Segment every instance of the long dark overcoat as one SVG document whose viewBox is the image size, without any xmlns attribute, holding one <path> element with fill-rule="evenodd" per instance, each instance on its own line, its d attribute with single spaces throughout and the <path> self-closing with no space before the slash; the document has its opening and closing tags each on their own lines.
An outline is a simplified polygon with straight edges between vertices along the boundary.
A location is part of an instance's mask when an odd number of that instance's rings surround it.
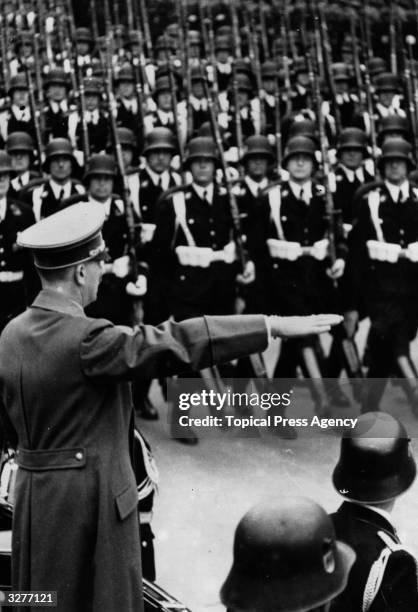
<svg viewBox="0 0 418 612">
<path fill-rule="evenodd" d="M 54 290 L 43 290 L 30 308 L 7 325 L 0 341 L 0 390 L 6 413 L 18 437 L 18 471 L 13 530 L 13 588 L 17 590 L 53 590 L 58 592 L 58 610 L 68 612 L 100 611 L 105 612 L 142 610 L 141 575 L 136 483 L 130 460 L 129 439 L 132 428 L 132 406 L 129 380 L 137 376 L 147 379 L 181 369 L 187 364 L 197 369 L 267 348 L 267 331 L 263 316 L 204 317 L 179 323 L 165 323 L 157 328 L 142 326 L 138 331 L 116 326 L 105 320 L 87 318 L 80 305 Z"/>
</svg>

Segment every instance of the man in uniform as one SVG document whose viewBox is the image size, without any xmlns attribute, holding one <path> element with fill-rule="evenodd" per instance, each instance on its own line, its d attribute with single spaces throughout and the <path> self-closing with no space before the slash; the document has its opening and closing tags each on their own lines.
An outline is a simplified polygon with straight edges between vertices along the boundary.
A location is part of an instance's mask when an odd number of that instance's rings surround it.
<svg viewBox="0 0 418 612">
<path fill-rule="evenodd" d="M 345 588 L 355 557 L 353 550 L 337 538 L 331 521 L 324 509 L 310 499 L 302 497 L 283 497 L 281 501 L 260 503 L 249 510 L 240 521 L 235 532 L 233 565 L 221 589 L 221 601 L 230 612 L 328 612 L 329 602 Z"/>
<path fill-rule="evenodd" d="M 328 261 L 328 228 L 325 209 L 325 187 L 312 179 L 316 165 L 315 146 L 312 140 L 304 136 L 298 136 L 289 140 L 283 161 L 283 165 L 289 173 L 289 180 L 280 184 L 272 184 L 263 195 L 260 208 L 261 224 L 259 231 L 260 239 L 266 250 L 266 263 L 259 261 L 257 265 L 268 268 L 268 286 L 271 299 L 270 310 L 284 314 L 303 314 L 309 311 L 319 312 L 326 305 L 335 307 L 337 297 L 332 281 L 341 277 L 344 271 L 346 247 L 342 236 L 336 236 L 337 259 L 331 266 Z M 315 337 L 284 343 L 275 370 L 275 378 L 294 378 L 299 364 L 310 379 L 318 413 L 328 411 L 328 398 L 321 381 L 321 349 Z M 329 390 L 333 404 L 346 405 L 341 389 L 337 386 Z"/>
<path fill-rule="evenodd" d="M 342 437 L 340 456 L 333 473 L 333 484 L 345 501 L 331 517 L 334 523 L 337 537 L 354 549 L 357 558 L 351 570 L 346 588 L 331 606 L 332 612 L 351 612 L 358 609 L 367 612 L 412 612 L 418 608 L 417 561 L 400 542 L 392 514 L 397 498 L 411 486 L 416 476 L 416 467 L 407 433 L 401 423 L 389 414 L 372 412 L 360 416 L 355 429 L 349 431 Z"/>
<path fill-rule="evenodd" d="M 83 79 L 83 83 L 86 111 L 84 117 L 87 127 L 88 140 L 90 153 L 99 153 L 105 151 L 110 139 L 110 133 L 109 120 L 107 116 L 101 108 L 102 95 L 103 91 L 101 80 L 95 77 L 88 77 Z M 69 138 L 74 148 L 82 152 L 83 150 L 83 129 L 82 118 L 79 113 L 71 115 L 69 125 Z"/>
<path fill-rule="evenodd" d="M 17 131 L 27 133 L 33 138 L 35 138 L 35 128 L 29 102 L 29 92 L 26 74 L 18 74 L 11 78 L 8 94 L 11 102 L 11 108 L 0 113 L 0 135 L 5 143 L 10 134 Z"/>
<path fill-rule="evenodd" d="M 384 144 L 378 165 L 383 181 L 378 184 L 372 184 L 369 190 L 360 194 L 356 206 L 358 217 L 350 235 L 350 247 L 346 273 L 347 288 L 346 295 L 346 326 L 349 336 L 353 335 L 357 326 L 359 308 L 364 303 L 365 313 L 370 317 L 371 323 L 369 338 L 369 379 L 368 392 L 363 405 L 363 411 L 378 410 L 388 376 L 396 370 L 404 376 L 413 409 L 416 410 L 416 372 L 410 358 L 409 344 L 416 336 L 418 325 L 418 281 L 418 190 L 408 182 L 408 173 L 414 165 L 410 143 L 395 137 Z"/>
<path fill-rule="evenodd" d="M 41 221 L 19 235 L 19 246 L 31 248 L 44 287 L 31 307 L 7 326 L 0 341 L 0 388 L 3 416 L 18 443 L 17 459 L 18 465 L 12 547 L 12 582 L 14 590 L 57 591 L 59 611 L 142 610 L 140 548 L 137 512 L 137 490 L 129 452 L 129 440 L 133 419 L 129 379 L 141 375 L 151 376 L 175 373 L 186 366 L 199 369 L 267 348 L 269 331 L 272 337 L 321 332 L 340 322 L 340 317 L 331 315 L 289 319 L 256 315 L 221 317 L 204 317 L 180 323 L 168 322 L 157 328 L 142 325 L 137 330 L 115 326 L 106 320 L 88 318 L 82 309 L 95 300 L 103 269 L 104 244 L 101 231 L 106 216 L 103 205 L 89 202 L 71 206 Z"/>
<path fill-rule="evenodd" d="M 27 187 L 30 182 L 40 178 L 38 173 L 34 172 L 32 168 L 33 162 L 34 143 L 30 135 L 25 132 L 14 132 L 8 136 L 6 143 L 6 150 L 10 157 L 15 176 L 11 181 L 10 192 L 17 196 L 19 191 Z"/>
<path fill-rule="evenodd" d="M 70 84 L 67 74 L 62 68 L 52 68 L 48 73 L 45 79 L 45 94 L 47 99 L 47 103 L 43 111 L 44 122 L 45 126 L 45 141 L 47 142 L 56 138 L 69 138 L 69 123 L 76 123 L 77 117 L 77 112 L 75 107 L 70 106 L 69 98 Z"/>
<path fill-rule="evenodd" d="M 50 215 L 59 210 L 63 201 L 76 194 L 84 193 L 84 187 L 77 181 L 71 177 L 78 166 L 77 162 L 73 154 L 70 141 L 64 138 L 56 138 L 48 143 L 45 152 L 44 170 L 51 176 L 42 184 L 34 187 L 21 194 L 22 199 L 31 205 L 36 219 L 37 220 Z"/>
<path fill-rule="evenodd" d="M 27 305 L 32 284 L 31 263 L 27 253 L 18 248 L 16 243 L 18 234 L 29 226 L 33 224 L 35 220 L 31 208 L 14 199 L 9 195 L 10 175 L 13 170 L 11 160 L 7 153 L 0 151 L 0 292 L 1 296 L 0 303 L 0 334 L 8 321 L 24 310 Z"/>
</svg>

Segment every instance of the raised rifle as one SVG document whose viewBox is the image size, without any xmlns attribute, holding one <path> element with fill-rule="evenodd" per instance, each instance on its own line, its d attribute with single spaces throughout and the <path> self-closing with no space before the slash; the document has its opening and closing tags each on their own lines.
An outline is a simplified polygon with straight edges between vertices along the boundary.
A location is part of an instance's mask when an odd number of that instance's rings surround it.
<svg viewBox="0 0 418 612">
<path fill-rule="evenodd" d="M 112 84 L 112 69 L 109 60 L 109 38 L 108 36 L 106 48 L 106 61 L 108 77 L 104 78 L 104 82 L 110 125 L 112 138 L 114 147 L 118 170 L 122 181 L 122 195 L 128 232 L 128 254 L 130 259 L 131 273 L 135 282 L 138 276 L 138 265 L 136 252 L 139 242 L 138 236 L 139 236 L 138 230 L 141 224 L 140 211 L 137 214 L 137 222 L 133 206 L 130 195 L 130 191 L 124 163 L 121 144 L 118 135 L 115 114 L 116 102 L 113 91 Z"/>
<path fill-rule="evenodd" d="M 152 61 L 153 58 L 153 51 L 151 35 L 149 22 L 146 4 L 144 0 L 139 0 L 139 6 L 141 19 L 144 33 L 145 45 L 147 52 L 147 58 Z"/>
<path fill-rule="evenodd" d="M 144 110 L 145 106 L 143 84 L 143 76 L 141 73 L 141 59 L 137 56 L 132 56 L 132 63 L 134 75 L 138 110 L 138 121 L 140 134 L 141 138 L 141 142 L 143 142 L 145 137 L 144 124 Z M 141 55 L 142 41 L 140 38 L 140 34 L 138 31 L 138 45 Z"/>
<path fill-rule="evenodd" d="M 236 144 L 238 152 L 238 159 L 241 159 L 243 151 L 243 136 L 241 120 L 241 114 L 239 104 L 238 86 L 236 64 L 234 60 L 232 75 L 232 85 L 233 99 L 234 119 L 234 123 L 236 140 Z"/>
<path fill-rule="evenodd" d="M 408 57 L 404 56 L 404 70 L 407 96 L 408 100 L 409 118 L 414 139 L 415 159 L 418 160 L 418 83 L 413 54 L 413 47 L 416 43 L 416 39 L 413 35 L 408 35 L 405 40 L 408 52 Z"/>
<path fill-rule="evenodd" d="M 164 39 L 166 59 L 168 70 L 171 98 L 171 103 L 174 121 L 176 137 L 177 138 L 179 155 L 180 161 L 180 166 L 183 167 L 184 155 L 183 142 L 178 115 L 178 104 L 175 81 L 173 71 L 169 48 L 169 41 L 166 33 Z"/>
<path fill-rule="evenodd" d="M 0 15 L 0 40 L 1 62 L 4 79 L 5 89 L 8 92 L 10 84 L 10 74 L 9 63 L 7 55 L 7 41 L 8 29 L 7 20 L 5 20 L 3 15 Z"/>
</svg>

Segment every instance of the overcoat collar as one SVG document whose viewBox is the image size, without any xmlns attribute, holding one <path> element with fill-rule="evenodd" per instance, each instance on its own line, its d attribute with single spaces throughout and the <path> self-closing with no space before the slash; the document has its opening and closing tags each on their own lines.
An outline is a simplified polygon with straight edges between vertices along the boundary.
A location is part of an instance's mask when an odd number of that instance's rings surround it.
<svg viewBox="0 0 418 612">
<path fill-rule="evenodd" d="M 43 289 L 34 300 L 32 307 L 45 309 L 60 312 L 60 313 L 75 316 L 86 316 L 82 306 L 77 301 L 65 294 L 49 289 Z"/>
</svg>

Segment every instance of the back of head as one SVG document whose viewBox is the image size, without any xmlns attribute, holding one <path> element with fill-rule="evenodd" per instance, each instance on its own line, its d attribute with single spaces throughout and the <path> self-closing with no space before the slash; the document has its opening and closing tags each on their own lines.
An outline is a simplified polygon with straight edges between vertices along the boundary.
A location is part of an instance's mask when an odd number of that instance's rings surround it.
<svg viewBox="0 0 418 612">
<path fill-rule="evenodd" d="M 360 416 L 355 428 L 348 430 L 341 440 L 341 447 L 339 460 L 333 472 L 333 483 L 338 492 L 347 499 L 370 504 L 381 504 L 392 500 L 408 489 L 416 477 L 416 465 L 411 451 L 409 438 L 405 429 L 401 422 L 389 414 L 381 412 L 369 412 Z"/>
<path fill-rule="evenodd" d="M 221 591 L 222 602 L 230 610 L 246 610 L 254 612 L 306 612 L 331 600 L 345 588 L 349 571 L 355 559 L 353 551 L 346 545 L 337 541 L 332 521 L 320 506 L 306 497 L 282 498 L 280 502 L 257 505 L 244 515 L 236 529 L 234 543 L 234 558 L 232 567 Z"/>
</svg>

